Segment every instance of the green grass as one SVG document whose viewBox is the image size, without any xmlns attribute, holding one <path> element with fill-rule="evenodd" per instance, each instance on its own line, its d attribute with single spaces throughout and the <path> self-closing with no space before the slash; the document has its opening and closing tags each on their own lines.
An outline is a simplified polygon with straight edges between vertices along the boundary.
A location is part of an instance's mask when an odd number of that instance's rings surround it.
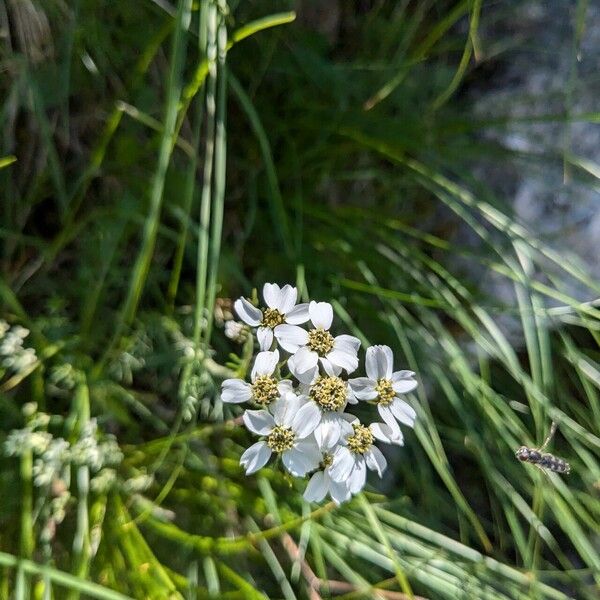
<svg viewBox="0 0 600 600">
<path fill-rule="evenodd" d="M 464 90 L 477 81 L 479 67 L 502 62 L 480 34 L 479 26 L 498 15 L 482 2 L 379 2 L 359 13 L 344 12 L 336 43 L 297 22 L 288 2 L 199 2 L 116 4 L 82 0 L 70 8 L 56 3 L 31 3 L 39 13 L 23 12 L 8 4 L 13 46 L 3 46 L 1 182 L 2 197 L 0 317 L 31 329 L 24 346 L 36 349 L 36 360 L 20 371 L 0 366 L 0 441 L 31 423 L 72 444 L 86 440 L 86 423 L 97 418 L 100 445 L 115 435 L 123 459 L 100 469 L 83 462 L 63 465 L 50 484 L 36 481 L 36 450 L 0 456 L 0 517 L 0 596 L 16 598 L 411 598 L 596 598 L 599 583 L 600 375 L 599 284 L 576 257 L 555 249 L 513 216 L 509 201 L 472 176 L 474 159 L 531 169 L 562 167 L 579 185 L 597 185 L 598 167 L 565 146 L 528 155 L 482 141 L 478 133 L 514 123 L 503 114 L 476 120 Z M 306 505 L 299 485 L 274 466 L 246 478 L 238 459 L 251 438 L 238 423 L 239 408 L 222 405 L 217 394 L 224 377 L 248 374 L 252 347 L 234 345 L 223 334 L 217 299 L 248 295 L 268 281 L 296 283 L 303 297 L 332 301 L 339 327 L 364 341 L 391 345 L 400 367 L 415 370 L 421 383 L 412 398 L 418 413 L 417 427 L 393 454 L 384 481 L 342 507 Z M 560 425 L 551 450 L 572 463 L 569 477 L 545 473 L 517 461 L 513 453 L 521 444 L 540 445 L 554 419 Z M 527 115 L 519 124 L 598 122 L 598 113 L 578 115 L 568 114 Z M 480 283 L 491 275 L 514 289 L 514 302 L 501 302 Z M 581 1 L 572 22 L 573 49 L 581 46 L 587 4 Z M 62 519 L 56 504 L 63 488 L 71 493 Z M 26 53 L 16 31 L 30 31 Z M 573 98 L 575 62 L 566 98 Z M 570 296 L 573 282 L 583 291 L 578 299 Z M 510 317 L 512 337 L 501 325 Z"/>
</svg>

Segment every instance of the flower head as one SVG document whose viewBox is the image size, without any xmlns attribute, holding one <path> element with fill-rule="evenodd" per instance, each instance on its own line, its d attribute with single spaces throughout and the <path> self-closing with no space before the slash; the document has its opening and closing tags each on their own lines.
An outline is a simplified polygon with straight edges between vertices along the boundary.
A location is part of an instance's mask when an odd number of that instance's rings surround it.
<svg viewBox="0 0 600 600">
<path fill-rule="evenodd" d="M 334 453 L 331 467 L 329 472 L 332 479 L 337 482 L 345 482 L 351 494 L 357 493 L 365 486 L 367 469 L 374 470 L 381 477 L 387 466 L 387 461 L 381 452 L 374 444 L 376 437 L 373 425 L 365 426 L 356 419 L 352 423 L 352 432 L 343 437 Z M 380 424 L 378 424 L 378 434 L 382 433 Z"/>
<path fill-rule="evenodd" d="M 357 403 L 349 384 L 337 375 L 320 375 L 316 373 L 313 381 L 309 384 L 303 384 L 298 387 L 302 395 L 307 402 L 312 404 L 318 409 L 320 416 L 320 421 L 315 429 L 314 434 L 320 445 L 326 437 L 334 445 L 344 433 L 348 431 L 349 421 L 355 418 L 344 412 L 348 404 L 353 404 Z"/>
<path fill-rule="evenodd" d="M 252 401 L 262 406 L 267 406 L 287 392 L 291 391 L 291 382 L 287 380 L 279 380 L 272 376 L 279 361 L 279 352 L 276 350 L 272 352 L 268 351 L 260 352 L 257 356 L 251 374 L 251 384 L 240 379 L 228 379 L 223 382 L 221 398 L 225 403 L 240 403 L 248 401 Z"/>
<path fill-rule="evenodd" d="M 253 402 L 259 410 L 246 410 L 242 417 L 246 428 L 262 438 L 243 452 L 240 462 L 249 476 L 267 464 L 273 454 L 279 455 L 284 468 L 296 477 L 310 476 L 303 495 L 305 500 L 319 502 L 329 495 L 335 503 L 340 504 L 365 487 L 367 470 L 375 470 L 381 478 L 388 464 L 375 442 L 403 445 L 404 439 L 398 422 L 413 426 L 417 414 L 401 396 L 415 389 L 417 384 L 412 371 L 393 371 L 393 354 L 389 346 L 372 346 L 366 352 L 366 377 L 346 379 L 358 366 L 359 339 L 349 335 L 334 336 L 331 332 L 333 309 L 331 304 L 323 302 L 296 305 L 298 291 L 290 285 L 265 284 L 263 289 L 264 307 L 259 309 L 242 297 L 235 302 L 235 310 L 243 322 L 225 321 L 226 335 L 237 340 L 256 327 L 260 350 L 253 365 L 249 382 L 239 379 L 228 379 L 223 382 L 221 398 L 226 403 Z M 376 406 L 383 422 L 363 423 L 347 412 L 348 405 L 356 404 L 360 399 Z M 291 374 L 293 379 L 283 379 L 280 371 L 286 367 Z M 274 340 L 287 353 L 280 361 L 280 352 L 274 348 Z M 310 320 L 306 328 L 299 326 Z"/>
<path fill-rule="evenodd" d="M 311 435 L 319 421 L 320 415 L 317 408 L 292 392 L 288 392 L 272 405 L 272 412 L 265 410 L 247 410 L 243 416 L 244 423 L 249 430 L 258 435 L 265 436 L 263 440 L 252 445 L 241 455 L 240 464 L 246 468 L 246 474 L 252 474 L 264 466 L 274 452 L 281 455 L 284 466 L 294 476 L 303 476 L 308 472 L 317 468 L 322 457 L 315 440 Z"/>
<path fill-rule="evenodd" d="M 308 501 L 320 502 L 329 494 L 333 501 L 338 505 L 350 498 L 351 494 L 345 481 L 334 481 L 331 476 L 330 471 L 333 464 L 333 454 L 338 440 L 326 433 L 317 443 L 321 456 L 318 470 L 312 474 L 303 495 L 304 499 Z"/>
<path fill-rule="evenodd" d="M 366 350 L 366 367 L 367 377 L 351 379 L 349 383 L 356 397 L 360 400 L 374 402 L 382 419 L 391 427 L 399 429 L 398 422 L 413 428 L 417 412 L 400 396 L 414 390 L 418 384 L 414 377 L 414 372 L 405 370 L 393 372 L 393 352 L 388 346 L 372 346 Z"/>
<path fill-rule="evenodd" d="M 333 320 L 333 309 L 330 303 L 311 301 L 308 309 L 311 323 L 313 327 L 307 331 L 295 325 L 282 325 L 275 333 L 280 346 L 292 354 L 288 362 L 291 373 L 301 382 L 306 383 L 312 381 L 318 371 L 318 365 L 321 364 L 326 372 L 330 374 L 338 374 L 343 370 L 349 373 L 353 372 L 358 366 L 358 360 L 357 353 L 360 346 L 360 340 L 354 336 L 346 335 L 333 336 L 329 330 Z"/>
<path fill-rule="evenodd" d="M 281 288 L 276 284 L 266 283 L 263 288 L 263 296 L 266 307 L 260 310 L 243 297 L 238 299 L 234 304 L 235 311 L 243 322 L 253 327 L 257 327 L 257 337 L 261 351 L 270 350 L 273 342 L 273 336 L 283 324 L 298 325 L 304 323 L 309 319 L 308 304 L 296 304 L 297 298 L 297 289 L 287 284 Z"/>
</svg>

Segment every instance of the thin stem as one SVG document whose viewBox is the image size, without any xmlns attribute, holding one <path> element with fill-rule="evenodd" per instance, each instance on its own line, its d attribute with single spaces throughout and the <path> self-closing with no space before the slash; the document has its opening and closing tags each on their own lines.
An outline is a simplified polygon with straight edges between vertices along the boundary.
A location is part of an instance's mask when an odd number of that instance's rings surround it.
<svg viewBox="0 0 600 600">
<path fill-rule="evenodd" d="M 218 75 L 218 100 L 216 116 L 215 165 L 215 183 L 213 199 L 214 214 L 212 224 L 210 242 L 210 271 L 208 285 L 207 320 L 204 338 L 205 346 L 210 345 L 213 321 L 213 317 L 221 242 L 224 207 L 226 164 L 226 110 L 227 76 L 226 58 L 227 48 L 227 31 L 225 23 L 226 4 L 223 0 L 219 0 L 219 5 L 222 12 L 217 35 Z"/>
<path fill-rule="evenodd" d="M 197 349 L 200 345 L 203 318 L 206 307 L 206 295 L 208 264 L 209 232 L 211 212 L 211 194 L 215 145 L 215 130 L 217 70 L 217 47 L 216 43 L 217 33 L 217 6 L 211 2 L 208 7 L 207 22 L 207 37 L 206 54 L 208 62 L 208 75 L 206 85 L 206 111 L 207 119 L 205 152 L 203 174 L 203 182 L 198 233 L 196 295 L 196 303 L 194 327 L 194 342 Z"/>
<path fill-rule="evenodd" d="M 90 473 L 88 465 L 81 465 L 76 468 L 77 494 L 77 516 L 76 529 L 73 542 L 73 564 L 72 571 L 75 576 L 84 579 L 87 575 L 89 568 L 91 557 L 88 502 Z M 90 420 L 89 389 L 84 375 L 82 374 L 83 379 L 79 384 L 76 390 L 74 400 L 74 410 L 76 417 L 76 423 L 75 428 L 80 438 L 86 434 L 85 429 Z M 73 588 L 68 596 L 68 600 L 77 600 L 80 595 L 79 590 Z"/>
<path fill-rule="evenodd" d="M 204 112 L 204 104 L 200 96 L 195 101 L 196 109 L 193 139 L 192 145 L 194 152 L 188 168 L 183 207 L 185 217 L 182 221 L 180 235 L 167 295 L 167 304 L 169 311 L 173 311 L 181 273 L 189 225 L 189 220 L 194 194 L 198 162 L 198 150 L 200 142 Z M 208 12 L 206 3 L 201 3 L 200 10 L 198 38 L 199 61 L 206 59 L 206 52 L 208 29 Z"/>
<path fill-rule="evenodd" d="M 172 152 L 177 115 L 178 104 L 181 93 L 181 74 L 186 44 L 186 31 L 190 20 L 191 0 L 180 0 L 178 4 L 177 18 L 173 40 L 168 84 L 164 127 L 157 165 L 151 185 L 150 204 L 144 226 L 142 243 L 133 270 L 127 296 L 121 309 L 115 332 L 96 370 L 100 371 L 114 348 L 118 343 L 124 329 L 133 322 L 149 270 L 154 250 L 160 219 L 166 176 Z"/>
<path fill-rule="evenodd" d="M 33 533 L 33 479 L 32 475 L 33 463 L 33 455 L 32 450 L 28 449 L 23 452 L 20 462 L 20 474 L 22 487 L 21 500 L 20 543 L 20 556 L 26 559 L 31 557 L 33 553 L 35 544 Z M 28 594 L 28 584 L 21 561 L 17 566 L 16 598 L 26 598 Z"/>
</svg>

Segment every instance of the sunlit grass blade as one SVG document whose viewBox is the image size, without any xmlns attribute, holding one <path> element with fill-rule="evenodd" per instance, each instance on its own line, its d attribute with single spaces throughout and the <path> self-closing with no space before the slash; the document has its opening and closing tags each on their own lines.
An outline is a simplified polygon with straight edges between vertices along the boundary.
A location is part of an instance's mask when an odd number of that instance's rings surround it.
<svg viewBox="0 0 600 600">
<path fill-rule="evenodd" d="M 135 261 L 126 298 L 121 308 L 118 324 L 112 339 L 104 356 L 106 357 L 118 340 L 124 328 L 132 323 L 144 286 L 153 254 L 159 222 L 166 176 L 172 149 L 172 141 L 175 130 L 178 103 L 181 92 L 181 81 L 182 67 L 186 44 L 186 31 L 190 20 L 191 0 L 179 0 L 175 28 L 172 44 L 172 55 L 167 90 L 163 133 L 161 140 L 158 160 L 150 188 L 149 209 L 144 226 L 141 245 Z"/>
</svg>

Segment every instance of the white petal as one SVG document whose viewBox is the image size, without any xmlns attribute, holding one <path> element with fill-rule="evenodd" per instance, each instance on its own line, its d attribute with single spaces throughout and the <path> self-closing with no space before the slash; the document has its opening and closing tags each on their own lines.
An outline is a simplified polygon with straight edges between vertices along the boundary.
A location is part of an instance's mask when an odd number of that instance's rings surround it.
<svg viewBox="0 0 600 600">
<path fill-rule="evenodd" d="M 286 394 L 272 404 L 272 412 L 275 423 L 278 425 L 290 428 L 295 415 L 298 411 L 307 401 L 303 398 L 299 397 L 292 392 Z"/>
<path fill-rule="evenodd" d="M 333 413 L 329 412 L 322 415 L 320 423 L 317 426 L 314 431 L 314 435 L 318 445 L 322 451 L 329 451 L 336 445 L 342 434 L 342 421 L 345 425 L 346 422 L 338 416 L 338 413 Z M 350 434 L 353 430 L 350 425 Z"/>
<path fill-rule="evenodd" d="M 347 485 L 351 493 L 355 494 L 361 491 L 365 484 L 367 471 L 365 460 L 363 456 L 357 456 L 354 466 L 351 473 L 348 478 Z"/>
<path fill-rule="evenodd" d="M 327 477 L 327 473 L 325 473 L 326 477 L 329 479 L 328 484 L 329 489 L 329 493 L 333 501 L 338 505 L 348 500 L 352 496 L 345 482 L 337 482 L 332 480 L 331 478 Z"/>
<path fill-rule="evenodd" d="M 310 437 L 297 441 L 294 447 L 303 454 L 312 466 L 310 470 L 316 469 L 319 465 L 322 459 L 322 454 L 313 436 L 308 436 Z"/>
<path fill-rule="evenodd" d="M 318 374 L 318 367 L 316 366 L 311 369 L 307 371 L 302 373 L 296 372 L 294 375 L 300 383 L 310 387 L 311 384 L 315 381 Z M 289 361 L 288 364 L 289 367 Z"/>
<path fill-rule="evenodd" d="M 258 376 L 270 376 L 274 371 L 279 360 L 279 352 L 276 350 L 272 352 L 268 351 L 258 352 L 251 374 L 252 381 L 254 382 Z"/>
<path fill-rule="evenodd" d="M 358 402 L 352 389 L 348 383 L 347 386 L 347 400 L 349 404 L 357 404 Z"/>
<path fill-rule="evenodd" d="M 328 487 L 325 481 L 325 477 L 323 471 L 319 471 L 312 475 L 312 476 L 308 483 L 303 495 L 305 500 L 315 502 L 320 502 L 325 496 L 328 490 Z"/>
<path fill-rule="evenodd" d="M 329 474 L 334 481 L 345 481 L 353 469 L 355 462 L 354 456 L 346 446 L 339 446 L 335 451 L 333 455 L 333 461 L 329 469 Z"/>
<path fill-rule="evenodd" d="M 386 424 L 393 429 L 394 428 L 399 428 L 395 417 L 391 409 L 391 405 L 384 406 L 386 405 L 379 404 L 377 407 L 379 413 L 381 417 Z"/>
<path fill-rule="evenodd" d="M 392 385 L 395 393 L 399 394 L 403 394 L 408 393 L 412 391 L 418 386 L 418 382 L 413 379 L 414 373 L 410 371 L 400 371 L 392 374 Z"/>
<path fill-rule="evenodd" d="M 376 471 L 380 478 L 383 474 L 387 466 L 387 462 L 384 456 L 380 450 L 376 446 L 372 446 L 365 454 L 366 463 L 369 469 Z"/>
<path fill-rule="evenodd" d="M 370 429 L 376 439 L 385 443 L 393 444 L 402 446 L 404 442 L 402 433 L 397 423 L 394 428 L 384 423 L 371 423 Z"/>
<path fill-rule="evenodd" d="M 381 352 L 383 356 L 383 363 L 385 371 L 384 376 L 385 379 L 391 379 L 393 371 L 393 352 L 389 346 L 383 345 L 381 348 Z"/>
<path fill-rule="evenodd" d="M 288 380 L 280 380 L 277 385 L 279 394 L 281 396 L 294 392 L 293 391 L 293 385 L 292 381 Z"/>
<path fill-rule="evenodd" d="M 331 326 L 333 318 L 333 310 L 331 304 L 324 302 L 319 302 L 311 301 L 309 307 L 309 313 L 311 321 L 316 328 L 320 327 L 325 330 L 329 330 Z"/>
<path fill-rule="evenodd" d="M 321 412 L 314 402 L 307 402 L 296 413 L 291 424 L 292 429 L 296 434 L 297 438 L 301 439 L 306 437 L 313 432 L 321 420 Z"/>
<path fill-rule="evenodd" d="M 280 304 L 281 294 L 281 290 L 278 284 L 270 283 L 265 283 L 263 287 L 263 297 L 266 304 L 269 308 L 278 309 Z"/>
<path fill-rule="evenodd" d="M 406 402 L 396 397 L 391 404 L 390 407 L 391 410 L 396 419 L 402 423 L 413 428 L 416 417 L 416 413 L 414 409 Z"/>
<path fill-rule="evenodd" d="M 241 403 L 250 400 L 252 396 L 251 385 L 239 379 L 228 379 L 222 382 L 222 389 L 221 398 L 224 403 Z"/>
<path fill-rule="evenodd" d="M 301 477 L 318 466 L 318 462 L 315 464 L 311 457 L 302 452 L 302 450 L 295 447 L 282 453 L 282 461 L 287 470 L 294 476 Z"/>
<path fill-rule="evenodd" d="M 328 358 L 324 357 L 320 357 L 319 360 L 326 374 L 330 376 L 339 376 L 342 370 L 339 366 L 333 364 Z"/>
<path fill-rule="evenodd" d="M 375 380 L 384 379 L 391 379 L 393 367 L 393 355 L 391 349 L 387 346 L 373 346 L 368 348 L 366 354 L 366 368 L 367 374 L 370 378 Z"/>
<path fill-rule="evenodd" d="M 299 347 L 307 345 L 308 339 L 308 332 L 296 325 L 280 324 L 275 329 L 275 335 L 279 343 L 284 349 L 293 354 L 297 351 Z"/>
<path fill-rule="evenodd" d="M 309 320 L 309 303 L 302 303 L 294 307 L 290 310 L 285 313 L 286 317 L 285 319 L 286 323 L 295 325 L 299 325 L 305 323 Z"/>
<path fill-rule="evenodd" d="M 254 433 L 260 435 L 267 435 L 271 432 L 275 425 L 275 422 L 272 415 L 268 411 L 260 409 L 262 410 L 246 410 L 243 416 L 244 423 L 249 430 Z"/>
<path fill-rule="evenodd" d="M 366 368 L 367 374 L 370 378 L 375 380 L 391 378 L 391 359 L 393 359 L 390 348 L 386 346 L 373 346 L 368 348 L 366 354 Z M 389 367 L 389 376 L 387 373 Z"/>
<path fill-rule="evenodd" d="M 240 464 L 246 468 L 246 475 L 249 475 L 257 471 L 267 463 L 272 453 L 266 442 L 260 441 L 249 447 L 242 455 L 240 459 Z"/>
<path fill-rule="evenodd" d="M 306 381 L 308 378 L 307 372 L 313 371 L 318 361 L 318 354 L 307 347 L 303 346 L 292 356 L 288 360 L 288 367 L 290 371 L 295 377 L 301 381 Z"/>
<path fill-rule="evenodd" d="M 348 413 L 333 413 L 339 415 L 338 422 L 340 426 L 341 436 L 339 437 L 345 438 L 353 434 L 354 431 L 353 424 L 357 424 L 360 422 L 358 418 Z"/>
<path fill-rule="evenodd" d="M 333 365 L 341 368 L 345 370 L 350 373 L 357 369 L 359 363 L 358 358 L 355 354 L 350 354 L 345 352 L 345 351 L 334 349 L 325 356 Z"/>
<path fill-rule="evenodd" d="M 262 313 L 259 309 L 252 305 L 249 301 L 242 297 L 235 301 L 234 308 L 240 319 L 249 325 L 254 326 L 258 326 L 262 319 Z"/>
<path fill-rule="evenodd" d="M 287 284 L 281 289 L 281 296 L 279 306 L 277 306 L 278 310 L 283 314 L 286 315 L 292 310 L 296 303 L 297 297 L 297 289 Z"/>
<path fill-rule="evenodd" d="M 415 372 L 408 370 L 401 370 L 393 373 L 391 378 L 394 382 L 398 380 L 414 378 L 415 376 Z"/>
<path fill-rule="evenodd" d="M 368 377 L 362 377 L 349 380 L 350 387 L 357 398 L 361 400 L 371 400 L 376 398 L 378 394 L 375 388 L 376 382 Z"/>
<path fill-rule="evenodd" d="M 348 353 L 352 354 L 356 354 L 360 347 L 361 343 L 359 339 L 353 336 L 348 335 L 340 335 L 334 338 L 334 348 L 346 351 Z"/>
<path fill-rule="evenodd" d="M 259 327 L 257 330 L 257 338 L 259 345 L 261 351 L 267 351 L 271 348 L 273 340 L 273 329 L 266 327 Z"/>
<path fill-rule="evenodd" d="M 379 378 L 379 372 L 376 358 L 377 354 L 376 347 L 372 346 L 367 348 L 365 356 L 365 369 L 368 377 L 376 382 Z"/>
</svg>

